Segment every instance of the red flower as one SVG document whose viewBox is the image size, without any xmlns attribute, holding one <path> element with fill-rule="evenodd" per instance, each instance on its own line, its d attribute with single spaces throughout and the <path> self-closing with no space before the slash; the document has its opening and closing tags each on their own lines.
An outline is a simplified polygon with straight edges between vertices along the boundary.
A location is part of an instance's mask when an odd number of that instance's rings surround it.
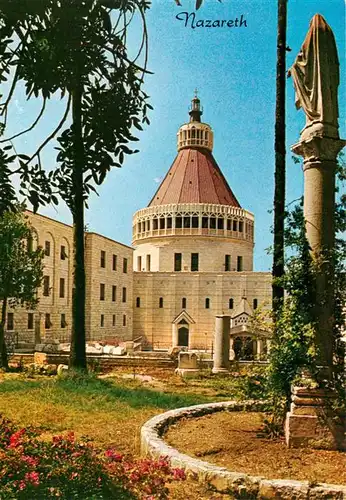
<svg viewBox="0 0 346 500">
<path fill-rule="evenodd" d="M 30 472 L 25 474 L 25 479 L 31 484 L 35 486 L 38 486 L 39 484 L 39 473 L 34 471 Z"/>
<path fill-rule="evenodd" d="M 123 455 L 120 453 L 115 452 L 113 449 L 109 449 L 105 451 L 105 456 L 111 460 L 117 462 L 121 462 L 123 459 Z"/>
<path fill-rule="evenodd" d="M 15 448 L 19 445 L 21 444 L 21 439 L 22 437 L 25 433 L 25 429 L 21 429 L 10 436 L 10 441 L 9 448 Z"/>
<path fill-rule="evenodd" d="M 184 470 L 183 469 L 175 468 L 177 469 L 173 469 L 173 476 L 175 480 L 184 480 L 186 479 L 186 475 Z"/>
</svg>

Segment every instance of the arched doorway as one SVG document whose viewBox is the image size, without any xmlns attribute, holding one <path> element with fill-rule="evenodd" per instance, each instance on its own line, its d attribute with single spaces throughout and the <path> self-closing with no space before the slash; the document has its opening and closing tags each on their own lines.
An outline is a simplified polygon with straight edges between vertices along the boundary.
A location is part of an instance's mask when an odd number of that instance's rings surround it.
<svg viewBox="0 0 346 500">
<path fill-rule="evenodd" d="M 187 347 L 189 346 L 189 326 L 186 320 L 182 319 L 178 324 L 178 346 Z"/>
</svg>

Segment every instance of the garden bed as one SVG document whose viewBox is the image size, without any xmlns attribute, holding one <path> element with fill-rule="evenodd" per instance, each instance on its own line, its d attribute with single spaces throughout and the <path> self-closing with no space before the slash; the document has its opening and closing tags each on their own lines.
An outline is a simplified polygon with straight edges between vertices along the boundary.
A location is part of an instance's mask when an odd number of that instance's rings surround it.
<svg viewBox="0 0 346 500">
<path fill-rule="evenodd" d="M 334 451 L 303 449 L 288 449 L 283 439 L 270 440 L 257 436 L 265 414 L 256 412 L 231 412 L 223 411 L 195 418 L 185 418 L 181 419 L 171 426 L 165 435 L 165 441 L 180 452 L 231 470 L 272 479 L 306 480 L 311 484 L 319 483 L 346 484 L 346 453 Z"/>
</svg>

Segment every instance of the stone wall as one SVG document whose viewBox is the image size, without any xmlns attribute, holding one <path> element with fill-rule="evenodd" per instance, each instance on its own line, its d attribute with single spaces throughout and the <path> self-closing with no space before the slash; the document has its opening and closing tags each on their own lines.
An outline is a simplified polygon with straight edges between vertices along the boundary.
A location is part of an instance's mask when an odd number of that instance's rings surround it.
<svg viewBox="0 0 346 500">
<path fill-rule="evenodd" d="M 13 309 L 9 308 L 8 312 L 13 314 L 14 322 L 13 331 L 19 342 L 39 342 L 43 340 L 57 339 L 63 342 L 70 339 L 72 319 L 73 252 L 73 227 L 27 210 L 26 214 L 34 230 L 34 247 L 40 246 L 47 251 L 44 260 L 44 276 L 49 277 L 49 293 L 45 297 L 43 285 L 38 291 L 39 304 L 36 310 L 32 311 L 19 307 Z M 132 257 L 133 251 L 130 247 L 93 233 L 85 233 L 86 300 L 86 329 L 87 339 L 103 340 L 117 338 L 122 340 L 132 338 Z M 100 283 L 105 284 L 105 300 L 100 300 Z M 101 268 L 100 261 L 101 251 L 105 252 L 105 267 Z M 116 286 L 116 300 L 112 301 L 112 286 Z M 123 259 L 127 259 L 127 273 L 123 272 Z M 122 288 L 126 288 L 126 302 L 122 301 Z M 117 266 L 113 271 L 113 254 L 117 259 Z M 101 314 L 104 315 L 104 327 L 101 326 Z M 113 325 L 113 315 L 116 319 Z"/>
<path fill-rule="evenodd" d="M 218 238 L 195 236 L 197 237 L 191 237 L 184 236 L 179 238 L 175 237 L 156 238 L 138 245 L 135 249 L 134 256 L 134 270 L 139 272 L 138 265 L 138 257 L 141 257 L 142 270 L 149 271 L 147 265 L 147 255 L 150 255 L 150 272 L 174 272 L 174 253 L 182 253 L 182 272 L 187 272 L 191 271 L 191 253 L 198 253 L 199 257 L 199 272 L 225 272 L 225 255 L 230 255 L 230 269 L 237 272 L 237 256 L 242 257 L 242 271 L 252 271 L 253 267 L 253 242 L 245 240 Z"/>
<path fill-rule="evenodd" d="M 210 349 L 213 341 L 216 314 L 232 314 L 244 293 L 251 305 L 253 304 L 253 299 L 257 299 L 258 306 L 264 305 L 268 308 L 271 297 L 271 273 L 234 272 L 217 274 L 213 273 L 140 273 L 134 272 L 133 309 L 134 313 L 133 332 L 134 336 L 143 335 L 154 348 L 169 348 L 172 344 L 172 322 L 183 310 L 187 312 L 192 321 L 188 319 L 189 337 L 189 349 Z M 229 309 L 229 298 L 233 298 L 234 309 Z M 186 298 L 186 308 L 183 307 L 182 298 Z M 209 308 L 206 308 L 206 301 L 209 297 Z M 163 307 L 159 307 L 161 297 Z"/>
<path fill-rule="evenodd" d="M 86 233 L 86 253 L 85 258 L 87 273 L 86 324 L 87 340 L 96 340 L 117 338 L 123 340 L 132 338 L 132 326 L 133 318 L 132 311 L 133 295 L 132 291 L 133 287 L 133 264 L 132 260 L 133 250 L 129 247 L 94 233 Z M 104 285 L 104 300 L 101 300 L 101 284 Z M 104 267 L 101 267 L 101 252 L 104 252 Z M 124 272 L 124 259 L 127 259 L 126 272 Z M 113 256 L 115 255 L 116 265 L 113 270 Z M 101 326 L 101 315 L 103 315 L 103 326 Z M 127 290 L 123 296 L 123 289 Z"/>
</svg>

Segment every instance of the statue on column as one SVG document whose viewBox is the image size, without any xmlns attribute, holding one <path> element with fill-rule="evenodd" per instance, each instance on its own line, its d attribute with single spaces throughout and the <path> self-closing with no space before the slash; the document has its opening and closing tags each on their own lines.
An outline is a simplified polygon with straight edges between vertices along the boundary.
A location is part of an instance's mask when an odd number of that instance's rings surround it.
<svg viewBox="0 0 346 500">
<path fill-rule="evenodd" d="M 302 134 L 309 136 L 313 135 L 326 136 L 338 138 L 338 104 L 337 91 L 339 83 L 339 63 L 334 35 L 330 27 L 320 14 L 315 14 L 311 21 L 309 30 L 298 55 L 294 63 L 288 72 L 288 76 L 292 76 L 296 95 L 295 105 L 297 109 L 303 108 L 306 116 L 306 124 Z"/>
</svg>

